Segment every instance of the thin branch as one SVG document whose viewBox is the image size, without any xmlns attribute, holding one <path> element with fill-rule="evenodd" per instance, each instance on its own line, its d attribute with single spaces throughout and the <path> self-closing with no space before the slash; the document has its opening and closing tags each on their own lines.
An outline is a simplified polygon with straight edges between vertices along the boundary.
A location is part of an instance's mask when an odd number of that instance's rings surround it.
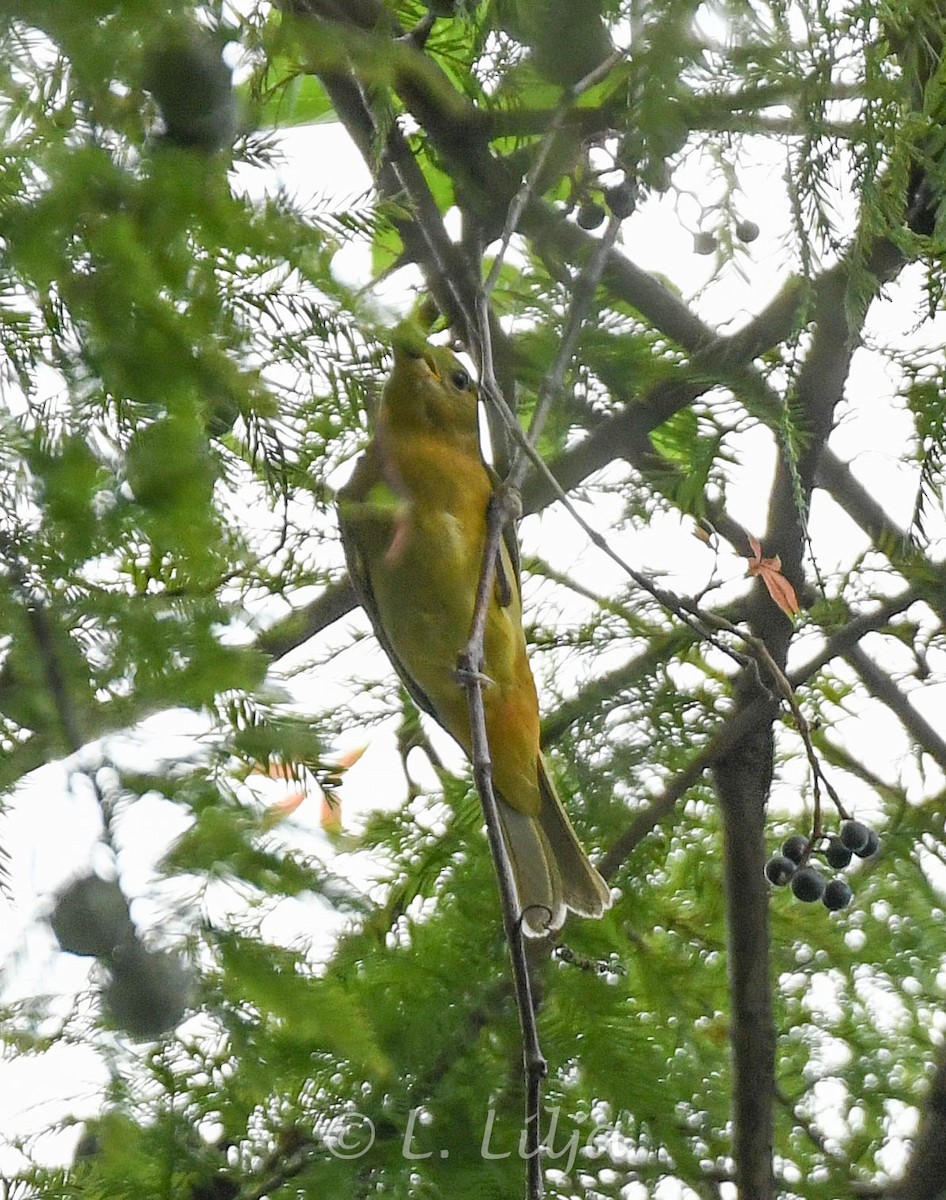
<svg viewBox="0 0 946 1200">
<path fill-rule="evenodd" d="M 774 658 L 762 639 L 746 633 L 722 617 L 706 617 L 721 628 L 741 637 L 756 659 L 758 663 L 765 667 L 790 710 L 812 772 L 814 813 L 810 844 L 814 844 L 822 831 L 821 819 L 820 786 L 824 786 L 842 819 L 848 819 L 848 814 L 835 788 L 825 775 L 813 743 L 809 724 L 795 696 L 795 690 L 780 665 Z"/>
<path fill-rule="evenodd" d="M 611 846 L 599 862 L 599 870 L 606 879 L 611 880 L 632 852 L 654 828 L 672 812 L 678 802 L 702 777 L 757 721 L 744 710 L 726 721 L 721 729 L 702 751 L 695 755 L 684 769 L 676 774 L 665 786 L 661 794 L 635 816 L 630 826 Z M 777 706 L 771 704 L 774 713 Z"/>
<path fill-rule="evenodd" d="M 643 838 L 672 812 L 677 803 L 708 769 L 748 737 L 753 730 L 778 713 L 778 704 L 772 699 L 769 703 L 736 711 L 729 715 L 707 744 L 684 769 L 668 781 L 660 795 L 636 816 L 624 834 L 614 842 L 601 861 L 600 868 L 605 878 L 612 878 Z M 848 656 L 851 648 L 866 634 L 884 626 L 895 616 L 910 606 L 918 597 L 917 589 L 910 588 L 884 601 L 872 612 L 856 617 L 841 630 L 826 640 L 824 645 L 801 666 L 787 675 L 787 683 L 793 692 L 835 657 Z"/>
<path fill-rule="evenodd" d="M 846 650 L 846 658 L 855 669 L 870 693 L 890 709 L 922 750 L 930 756 L 942 770 L 946 773 L 946 740 L 913 706 L 908 698 L 884 670 L 883 672 L 861 646 L 855 645 Z"/>
<path fill-rule="evenodd" d="M 520 452 L 515 469 L 506 481 L 508 486 L 516 487 L 524 472 L 526 459 L 532 463 L 552 494 L 594 546 L 615 563 L 627 577 L 670 613 L 694 630 L 700 638 L 711 644 L 742 666 L 746 665 L 746 658 L 714 635 L 711 622 L 704 622 L 704 613 L 694 604 L 654 584 L 648 577 L 634 569 L 582 515 L 536 450 L 533 440 L 534 429 L 527 437 L 504 398 L 495 386 L 495 378 L 486 359 L 482 365 L 485 382 L 481 379 L 481 387 L 506 424 L 514 443 Z M 550 376 L 549 391 L 564 370 L 564 365 L 574 352 L 571 340 L 564 342 Z M 592 265 L 599 266 L 605 262 L 609 252 L 606 246 L 600 258 Z M 480 342 L 487 351 L 490 343 L 485 332 Z M 578 328 L 574 326 L 574 337 L 578 337 Z M 576 296 L 575 312 L 578 307 Z"/>
<path fill-rule="evenodd" d="M 489 506 L 484 553 L 469 640 L 460 661 L 461 678 L 466 689 L 471 728 L 471 758 L 476 786 L 483 806 L 486 827 L 499 889 L 504 931 L 509 951 L 523 1042 L 523 1059 L 525 1082 L 525 1117 L 527 1189 L 528 1200 L 538 1200 L 544 1193 L 541 1158 L 541 1084 L 547 1073 L 547 1066 L 540 1047 L 521 917 L 512 867 L 503 838 L 496 798 L 493 787 L 490 751 L 486 727 L 483 687 L 488 681 L 483 674 L 486 621 L 496 585 L 496 576 L 504 530 L 512 514 L 502 501 L 511 502 L 512 493 L 497 493 L 497 502 Z"/>
<path fill-rule="evenodd" d="M 313 601 L 295 610 L 258 634 L 255 647 L 277 661 L 346 616 L 358 607 L 358 601 L 347 574 L 336 583 L 328 584 Z"/>
<path fill-rule="evenodd" d="M 541 1137 L 540 1115 L 541 1083 L 547 1070 L 539 1043 L 520 916 L 517 912 L 516 891 L 511 866 L 501 832 L 493 789 L 482 693 L 485 625 L 496 582 L 496 574 L 506 524 L 519 513 L 518 490 L 535 446 L 551 404 L 561 391 L 583 322 L 591 305 L 605 257 L 618 233 L 620 222 L 612 218 L 602 243 L 603 249 L 587 268 L 585 289 L 576 289 L 568 316 L 567 331 L 552 369 L 544 379 L 536 412 L 528 434 L 525 438 L 498 385 L 493 364 L 487 282 L 477 299 L 480 352 L 481 387 L 514 433 L 518 450 L 503 489 L 497 493 L 488 513 L 483 562 L 470 636 L 462 661 L 470 711 L 474 775 L 483 806 L 500 890 L 504 927 L 512 961 L 522 1033 L 526 1087 L 525 1114 L 527 1192 L 530 1198 L 542 1197 L 544 1190 L 540 1155 Z M 507 227 L 515 228 L 514 213 L 507 219 Z"/>
<path fill-rule="evenodd" d="M 547 1070 L 538 1039 L 529 973 L 512 869 L 502 835 L 493 787 L 482 691 L 486 621 L 493 598 L 505 527 L 519 512 L 518 490 L 530 459 L 537 454 L 535 448 L 550 407 L 560 393 L 605 262 L 620 229 L 620 220 L 612 216 L 598 251 L 579 278 L 583 286 L 574 288 L 564 336 L 553 366 L 543 380 L 533 421 L 525 438 L 497 383 L 493 362 L 488 300 L 490 283 L 488 279 L 477 298 L 481 386 L 514 433 L 517 451 L 503 489 L 496 494 L 488 512 L 483 560 L 470 637 L 460 663 L 470 710 L 472 757 L 475 781 L 481 798 L 500 891 L 504 927 L 511 957 L 522 1032 L 526 1088 L 525 1109 L 525 1143 L 528 1197 L 536 1200 L 544 1194 L 541 1159 L 541 1084 Z M 510 236 L 528 199 L 528 190 L 518 205 L 514 199 L 506 224 Z"/>
</svg>

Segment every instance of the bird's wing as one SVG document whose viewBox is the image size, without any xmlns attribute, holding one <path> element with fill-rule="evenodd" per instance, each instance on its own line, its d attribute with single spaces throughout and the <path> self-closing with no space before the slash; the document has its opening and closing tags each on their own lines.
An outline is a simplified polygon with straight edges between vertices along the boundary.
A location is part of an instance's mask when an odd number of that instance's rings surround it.
<svg viewBox="0 0 946 1200">
<path fill-rule="evenodd" d="M 371 444 L 358 461 L 350 481 L 339 490 L 337 508 L 340 532 L 348 570 L 355 593 L 370 621 L 375 635 L 414 703 L 434 719 L 439 719 L 434 706 L 399 658 L 387 636 L 374 595 L 368 563 L 359 543 L 359 530 L 364 536 L 364 521 L 373 518 L 359 517 L 356 506 L 364 504 L 375 485 L 383 482 L 383 476 L 377 461 L 375 445 Z"/>
</svg>

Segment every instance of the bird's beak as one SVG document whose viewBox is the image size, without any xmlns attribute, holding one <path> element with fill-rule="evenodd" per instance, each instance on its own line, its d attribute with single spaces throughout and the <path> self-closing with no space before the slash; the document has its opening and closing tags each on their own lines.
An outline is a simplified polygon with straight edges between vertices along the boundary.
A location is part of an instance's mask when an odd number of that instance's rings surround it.
<svg viewBox="0 0 946 1200">
<path fill-rule="evenodd" d="M 421 330 L 411 320 L 401 322 L 392 332 L 391 341 L 396 361 L 413 360 L 413 361 L 426 359 L 428 354 L 428 347 L 427 342 Z"/>
<path fill-rule="evenodd" d="M 402 363 L 406 366 L 421 379 L 432 378 L 439 383 L 441 378 L 440 373 L 432 356 L 426 351 L 426 343 L 422 351 L 420 347 L 395 344 L 394 348 L 395 364 Z"/>
</svg>

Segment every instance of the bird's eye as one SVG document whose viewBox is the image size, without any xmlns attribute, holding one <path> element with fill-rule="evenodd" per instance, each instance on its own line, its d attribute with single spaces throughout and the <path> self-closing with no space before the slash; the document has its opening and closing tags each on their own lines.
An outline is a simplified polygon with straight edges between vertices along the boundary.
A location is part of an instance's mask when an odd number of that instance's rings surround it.
<svg viewBox="0 0 946 1200">
<path fill-rule="evenodd" d="M 470 376 L 464 369 L 460 368 L 451 373 L 451 381 L 458 390 L 466 390 L 470 384 Z"/>
</svg>

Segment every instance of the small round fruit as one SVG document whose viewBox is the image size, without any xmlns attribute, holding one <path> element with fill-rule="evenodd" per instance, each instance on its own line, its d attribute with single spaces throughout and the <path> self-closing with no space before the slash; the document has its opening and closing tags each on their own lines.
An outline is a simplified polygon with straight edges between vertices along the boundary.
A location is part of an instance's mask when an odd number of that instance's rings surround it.
<svg viewBox="0 0 946 1200">
<path fill-rule="evenodd" d="M 868 838 L 866 843 L 861 849 L 853 851 L 859 858 L 866 859 L 874 856 L 879 851 L 880 845 L 880 839 L 875 830 L 868 828 Z"/>
<path fill-rule="evenodd" d="M 165 139 L 176 146 L 209 154 L 231 144 L 237 132 L 237 113 L 232 84 L 231 71 L 221 57 L 221 47 L 212 35 L 204 31 L 181 29 L 164 36 L 146 50 L 144 85 L 156 100 L 165 126 Z"/>
<path fill-rule="evenodd" d="M 848 820 L 843 823 L 840 830 L 840 842 L 854 853 L 859 854 L 868 844 L 871 830 L 865 825 L 855 820 Z"/>
<path fill-rule="evenodd" d="M 796 871 L 791 881 L 791 887 L 796 898 L 803 902 L 810 903 L 821 899 L 826 889 L 826 881 L 819 871 L 812 867 L 802 867 Z"/>
<path fill-rule="evenodd" d="M 660 194 L 667 192 L 671 186 L 673 178 L 673 171 L 667 160 L 659 159 L 647 163 L 641 173 L 642 181 L 653 190 Z"/>
<path fill-rule="evenodd" d="M 834 869 L 844 869 L 849 865 L 853 852 L 845 846 L 839 837 L 832 835 L 829 839 L 824 852 L 827 863 Z"/>
<path fill-rule="evenodd" d="M 828 882 L 823 891 L 822 902 L 829 911 L 839 911 L 848 906 L 853 898 L 853 892 L 847 881 L 841 878 L 834 878 Z"/>
<path fill-rule="evenodd" d="M 784 886 L 791 880 L 796 870 L 796 862 L 782 854 L 773 855 L 765 864 L 765 876 L 773 886 Z"/>
<path fill-rule="evenodd" d="M 716 251 L 717 245 L 717 240 L 715 235 L 710 232 L 700 232 L 694 235 L 693 244 L 694 252 L 699 255 L 706 256 L 712 255 Z"/>
<path fill-rule="evenodd" d="M 760 227 L 753 221 L 744 219 L 739 221 L 735 227 L 735 233 L 737 238 L 742 242 L 747 244 L 753 242 L 758 238 L 760 231 Z"/>
<path fill-rule="evenodd" d="M 605 197 L 607 204 L 614 216 L 620 219 L 624 219 L 631 216 L 635 210 L 637 198 L 637 190 L 633 183 L 625 181 L 605 190 Z"/>
<path fill-rule="evenodd" d="M 602 205 L 593 201 L 586 201 L 579 206 L 576 215 L 577 224 L 583 229 L 589 231 L 599 227 L 605 219 L 606 211 Z"/>
<path fill-rule="evenodd" d="M 81 956 L 102 956 L 110 954 L 114 948 L 134 934 L 126 900 L 117 882 L 104 880 L 93 873 L 73 881 L 57 898 L 56 905 L 49 919 L 53 931 L 62 949 L 66 952 Z"/>
<path fill-rule="evenodd" d="M 113 956 L 110 967 L 111 977 L 102 992 L 103 1005 L 112 1022 L 134 1038 L 154 1039 L 177 1025 L 183 1018 L 191 997 L 192 979 L 190 970 L 177 955 L 164 951 L 150 951 L 134 939 Z"/>
<path fill-rule="evenodd" d="M 797 865 L 801 864 L 807 854 L 809 846 L 809 842 L 807 838 L 799 834 L 795 834 L 787 838 L 783 843 L 781 849 L 781 854 L 790 859 Z"/>
</svg>

